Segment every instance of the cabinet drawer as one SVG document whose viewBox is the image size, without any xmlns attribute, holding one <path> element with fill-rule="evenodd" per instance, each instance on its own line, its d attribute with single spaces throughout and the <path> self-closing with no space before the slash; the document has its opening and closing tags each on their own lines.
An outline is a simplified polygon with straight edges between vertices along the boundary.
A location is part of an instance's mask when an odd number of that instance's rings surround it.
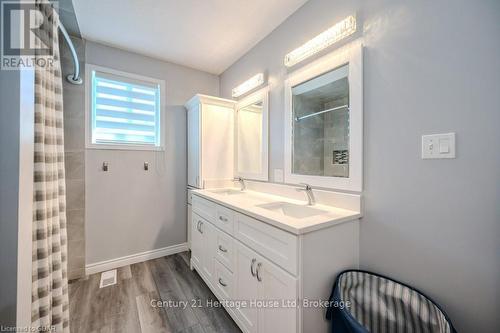
<svg viewBox="0 0 500 333">
<path fill-rule="evenodd" d="M 233 235 L 234 215 L 234 211 L 220 205 L 216 205 L 216 213 L 214 225 L 231 235 Z"/>
<path fill-rule="evenodd" d="M 194 212 L 195 212 L 205 219 L 213 223 L 215 222 L 216 212 L 216 204 L 210 201 L 200 197 L 194 194 L 192 197 L 192 208 Z"/>
<path fill-rule="evenodd" d="M 233 274 L 223 265 L 216 259 L 214 259 L 215 269 L 214 278 L 214 282 L 215 288 L 219 297 L 224 300 L 233 299 L 233 289 L 234 281 Z"/>
<path fill-rule="evenodd" d="M 216 237 L 216 257 L 220 263 L 224 264 L 230 271 L 234 272 L 234 257 L 235 259 L 234 250 L 234 242 L 232 237 L 228 235 L 221 231 L 218 231 Z"/>
<path fill-rule="evenodd" d="M 298 240 L 297 236 L 247 216 L 239 213 L 235 213 L 235 217 L 234 236 L 243 243 L 248 246 L 294 275 L 297 276 Z"/>
</svg>

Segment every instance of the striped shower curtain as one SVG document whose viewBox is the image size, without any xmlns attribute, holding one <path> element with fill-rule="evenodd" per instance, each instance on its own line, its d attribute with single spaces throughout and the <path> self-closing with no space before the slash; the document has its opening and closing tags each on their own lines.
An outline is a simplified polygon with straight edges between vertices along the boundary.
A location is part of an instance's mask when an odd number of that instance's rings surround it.
<svg viewBox="0 0 500 333">
<path fill-rule="evenodd" d="M 37 0 L 34 6 L 44 15 L 36 18 L 41 24 L 39 37 L 41 41 L 36 40 L 38 51 L 43 42 L 47 45 L 52 45 L 53 61 L 52 66 L 35 67 L 35 104 L 34 187 L 33 227 L 32 278 L 32 328 L 48 329 L 52 332 L 69 332 L 69 311 L 67 273 L 67 248 L 64 155 L 63 126 L 63 113 L 61 68 L 59 58 L 58 26 L 59 22 L 58 14 L 47 1 Z M 42 54 L 37 54 L 36 59 L 41 58 Z"/>
</svg>

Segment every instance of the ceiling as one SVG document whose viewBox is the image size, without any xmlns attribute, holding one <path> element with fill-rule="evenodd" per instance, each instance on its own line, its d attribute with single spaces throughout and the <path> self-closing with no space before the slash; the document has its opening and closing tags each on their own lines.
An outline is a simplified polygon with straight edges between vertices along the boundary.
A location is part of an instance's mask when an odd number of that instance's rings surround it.
<svg viewBox="0 0 500 333">
<path fill-rule="evenodd" d="M 82 37 L 94 41 L 216 74 L 220 74 L 248 51 L 308 0 L 141 0 L 72 0 Z"/>
</svg>

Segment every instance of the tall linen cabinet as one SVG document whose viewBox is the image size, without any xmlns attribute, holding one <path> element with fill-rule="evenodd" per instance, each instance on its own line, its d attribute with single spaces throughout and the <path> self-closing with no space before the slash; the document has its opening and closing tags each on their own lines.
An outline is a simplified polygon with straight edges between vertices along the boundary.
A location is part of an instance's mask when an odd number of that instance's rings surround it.
<svg viewBox="0 0 500 333">
<path fill-rule="evenodd" d="M 211 182 L 215 182 L 232 179 L 234 175 L 234 113 L 235 101 L 197 94 L 185 104 L 187 111 L 187 144 L 188 168 L 187 181 L 188 187 L 199 188 L 206 188 Z"/>
<path fill-rule="evenodd" d="M 234 113 L 235 101 L 205 95 L 197 94 L 190 99 L 185 105 L 187 112 L 187 195 L 187 234 L 188 246 L 191 250 L 192 239 L 191 226 L 192 207 L 191 202 L 191 189 L 205 188 L 233 178 L 234 170 Z"/>
</svg>

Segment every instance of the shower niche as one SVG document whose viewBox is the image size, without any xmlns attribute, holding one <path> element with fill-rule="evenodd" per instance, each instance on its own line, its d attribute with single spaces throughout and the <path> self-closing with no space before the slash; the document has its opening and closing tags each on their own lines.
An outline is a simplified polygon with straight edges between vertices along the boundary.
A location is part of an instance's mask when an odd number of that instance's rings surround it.
<svg viewBox="0 0 500 333">
<path fill-rule="evenodd" d="M 285 183 L 306 183 L 320 187 L 357 191 L 361 191 L 362 161 L 362 48 L 360 44 L 353 44 L 324 57 L 296 72 L 290 74 L 285 84 L 285 121 Z"/>
</svg>

